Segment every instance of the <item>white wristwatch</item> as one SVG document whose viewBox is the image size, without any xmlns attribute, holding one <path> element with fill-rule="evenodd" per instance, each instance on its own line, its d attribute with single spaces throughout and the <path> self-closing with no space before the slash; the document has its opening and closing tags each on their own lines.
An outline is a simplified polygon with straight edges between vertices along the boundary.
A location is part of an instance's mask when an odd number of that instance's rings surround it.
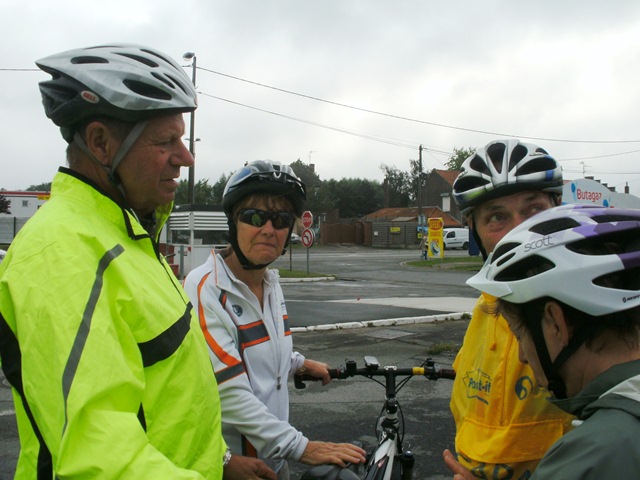
<svg viewBox="0 0 640 480">
<path fill-rule="evenodd" d="M 223 467 L 226 467 L 229 463 L 231 459 L 232 455 L 232 454 L 228 446 L 223 456 Z"/>
</svg>

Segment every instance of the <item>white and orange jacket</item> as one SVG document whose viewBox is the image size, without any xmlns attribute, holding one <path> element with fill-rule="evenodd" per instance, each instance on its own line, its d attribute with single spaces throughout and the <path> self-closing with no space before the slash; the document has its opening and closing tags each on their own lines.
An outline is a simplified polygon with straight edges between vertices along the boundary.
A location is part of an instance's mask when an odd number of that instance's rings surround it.
<svg viewBox="0 0 640 480">
<path fill-rule="evenodd" d="M 207 342 L 221 397 L 223 436 L 233 453 L 263 458 L 277 472 L 285 459 L 299 460 L 309 440 L 289 424 L 289 397 L 287 382 L 289 376 L 303 366 L 304 357 L 293 349 L 285 302 L 276 270 L 266 270 L 264 284 L 264 312 L 260 307 L 258 300 L 246 285 L 235 277 L 220 254 L 213 252 L 204 264 L 190 272 L 185 281 L 185 288 L 195 307 Z"/>
</svg>

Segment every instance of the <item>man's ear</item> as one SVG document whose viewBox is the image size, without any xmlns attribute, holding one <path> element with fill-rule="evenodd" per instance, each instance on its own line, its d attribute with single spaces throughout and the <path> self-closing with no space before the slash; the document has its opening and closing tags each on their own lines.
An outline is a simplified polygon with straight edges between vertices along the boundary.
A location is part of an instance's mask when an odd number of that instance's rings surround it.
<svg viewBox="0 0 640 480">
<path fill-rule="evenodd" d="M 117 147 L 117 143 L 109 128 L 103 123 L 99 121 L 93 121 L 88 124 L 85 129 L 85 142 L 89 150 L 98 161 L 104 166 L 109 166 Z"/>
<path fill-rule="evenodd" d="M 545 304 L 544 311 L 544 321 L 549 328 L 549 340 L 554 341 L 559 348 L 563 348 L 568 344 L 572 334 L 572 330 L 567 323 L 567 319 L 561 306 L 556 301 L 550 301 Z"/>
</svg>

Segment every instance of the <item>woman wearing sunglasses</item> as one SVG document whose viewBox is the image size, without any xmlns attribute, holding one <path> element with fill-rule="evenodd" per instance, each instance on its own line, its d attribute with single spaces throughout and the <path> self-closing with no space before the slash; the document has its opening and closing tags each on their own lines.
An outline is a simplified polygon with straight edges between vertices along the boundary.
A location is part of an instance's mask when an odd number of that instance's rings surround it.
<svg viewBox="0 0 640 480">
<path fill-rule="evenodd" d="M 185 280 L 185 288 L 197 310 L 209 350 L 219 388 L 222 405 L 223 434 L 232 454 L 256 456 L 265 460 L 278 474 L 279 479 L 289 479 L 287 459 L 311 465 L 333 463 L 343 466 L 348 462 L 364 462 L 365 451 L 351 444 L 337 444 L 309 440 L 289 424 L 289 398 L 286 381 L 296 372 L 319 377 L 324 385 L 330 382 L 327 364 L 307 359 L 293 349 L 285 302 L 279 282 L 278 271 L 266 268 L 285 251 L 296 221 L 302 214 L 306 200 L 306 188 L 290 167 L 269 161 L 255 161 L 247 164 L 230 177 L 223 194 L 223 208 L 228 219 L 230 244 L 225 250 L 212 252 L 205 264 L 191 271 Z"/>
</svg>

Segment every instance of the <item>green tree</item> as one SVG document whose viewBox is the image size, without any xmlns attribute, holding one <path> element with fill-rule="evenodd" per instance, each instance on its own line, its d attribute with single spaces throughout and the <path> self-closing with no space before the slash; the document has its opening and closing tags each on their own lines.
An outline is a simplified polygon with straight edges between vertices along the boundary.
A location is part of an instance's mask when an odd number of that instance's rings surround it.
<svg viewBox="0 0 640 480">
<path fill-rule="evenodd" d="M 10 208 L 11 204 L 11 201 L 4 196 L 5 195 L 0 194 L 0 213 L 9 214 L 11 214 Z"/>
<path fill-rule="evenodd" d="M 325 197 L 334 199 L 332 203 L 326 211 L 337 208 L 341 217 L 361 217 L 382 208 L 384 203 L 382 186 L 377 182 L 365 179 L 351 178 L 344 178 L 340 180 L 331 179 L 323 182 L 322 192 Z"/>
<path fill-rule="evenodd" d="M 414 191 L 409 172 L 400 171 L 397 167 L 381 164 L 380 168 L 385 175 L 387 194 L 387 207 L 408 207 Z"/>
<path fill-rule="evenodd" d="M 468 148 L 459 148 L 453 147 L 453 153 L 445 164 L 446 169 L 452 171 L 461 170 L 462 165 L 466 159 L 475 153 L 475 148 L 470 147 Z"/>
<path fill-rule="evenodd" d="M 217 198 L 216 193 L 215 185 L 209 185 L 209 179 L 199 179 L 194 185 L 194 204 L 199 205 L 219 205 L 221 202 L 221 194 Z M 174 204 L 178 205 L 189 204 L 188 195 L 188 179 L 182 179 L 179 183 L 178 189 L 176 191 L 175 200 Z"/>
<path fill-rule="evenodd" d="M 25 190 L 28 191 L 51 192 L 51 188 L 52 182 L 46 182 L 41 184 L 33 185 L 30 186 Z"/>
<path fill-rule="evenodd" d="M 322 181 L 312 168 L 308 165 L 304 163 L 299 159 L 298 159 L 289 165 L 300 179 L 306 186 L 308 190 L 309 189 L 320 187 L 322 185 Z"/>
</svg>

